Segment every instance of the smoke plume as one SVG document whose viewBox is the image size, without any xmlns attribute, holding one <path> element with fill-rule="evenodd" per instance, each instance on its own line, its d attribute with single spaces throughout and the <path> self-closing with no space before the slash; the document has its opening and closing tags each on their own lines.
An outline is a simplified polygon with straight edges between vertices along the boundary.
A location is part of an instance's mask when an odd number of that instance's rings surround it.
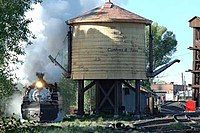
<svg viewBox="0 0 200 133">
<path fill-rule="evenodd" d="M 27 13 L 27 17 L 32 18 L 33 22 L 30 24 L 30 28 L 33 33 L 38 39 L 33 40 L 33 45 L 27 46 L 26 49 L 26 55 L 24 60 L 24 64 L 19 72 L 21 72 L 19 76 L 28 81 L 31 82 L 36 79 L 35 72 L 45 72 L 45 79 L 50 82 L 54 82 L 59 81 L 61 76 L 62 70 L 56 66 L 48 59 L 48 55 L 52 55 L 53 57 L 57 56 L 57 60 L 62 63 L 61 64 L 66 66 L 67 60 L 66 62 L 67 52 L 67 41 L 66 36 L 68 28 L 65 22 L 69 19 L 81 14 L 86 11 L 101 5 L 106 1 L 104 0 L 44 0 L 43 3 L 39 4 L 33 6 L 34 10 Z M 112 0 L 113 3 L 119 4 L 120 0 Z M 128 0 L 123 0 L 122 4 L 126 3 Z"/>
<path fill-rule="evenodd" d="M 16 93 L 10 97 L 7 102 L 6 107 L 6 113 L 7 115 L 11 115 L 15 114 L 17 117 L 22 118 L 21 114 L 21 110 L 22 96 L 20 93 Z"/>
</svg>

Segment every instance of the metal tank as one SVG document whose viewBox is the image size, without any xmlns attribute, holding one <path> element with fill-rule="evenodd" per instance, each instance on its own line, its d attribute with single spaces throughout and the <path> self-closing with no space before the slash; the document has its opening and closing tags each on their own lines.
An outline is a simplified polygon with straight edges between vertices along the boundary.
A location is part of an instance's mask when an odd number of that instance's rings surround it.
<svg viewBox="0 0 200 133">
<path fill-rule="evenodd" d="M 110 2 L 106 2 L 103 6 L 92 10 L 83 15 L 68 21 L 68 24 L 73 27 L 72 33 L 71 58 L 71 77 L 74 79 L 146 79 L 146 66 L 145 43 L 145 26 L 150 24 L 151 21 L 140 16 L 130 12 Z"/>
</svg>

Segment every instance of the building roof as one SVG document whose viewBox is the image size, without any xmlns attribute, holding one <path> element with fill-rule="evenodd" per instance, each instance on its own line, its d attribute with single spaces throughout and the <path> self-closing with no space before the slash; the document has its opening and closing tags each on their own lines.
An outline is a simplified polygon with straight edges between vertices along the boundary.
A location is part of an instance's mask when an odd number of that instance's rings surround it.
<svg viewBox="0 0 200 133">
<path fill-rule="evenodd" d="M 147 25 L 152 23 L 152 21 L 140 16 L 136 14 L 126 10 L 110 2 L 106 2 L 104 5 L 91 10 L 82 15 L 75 18 L 70 19 L 67 23 L 69 24 L 84 23 L 89 23 L 96 22 L 94 23 L 101 22 L 120 22 L 137 23 L 142 23 Z"/>
<path fill-rule="evenodd" d="M 140 92 L 142 93 L 151 94 L 153 96 L 157 96 L 157 95 L 154 91 L 143 88 L 140 88 Z"/>
<path fill-rule="evenodd" d="M 196 16 L 193 17 L 193 18 L 189 20 L 189 26 L 195 28 L 199 28 L 200 26 L 200 17 Z"/>
<path fill-rule="evenodd" d="M 195 19 L 199 19 L 200 21 L 200 17 L 196 16 L 193 17 L 193 18 L 188 21 L 189 22 L 193 21 Z"/>
</svg>

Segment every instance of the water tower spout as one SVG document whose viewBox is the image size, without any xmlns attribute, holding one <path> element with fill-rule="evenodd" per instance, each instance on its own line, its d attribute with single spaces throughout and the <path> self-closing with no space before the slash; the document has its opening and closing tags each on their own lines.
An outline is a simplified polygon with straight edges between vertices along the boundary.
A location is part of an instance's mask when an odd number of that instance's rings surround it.
<svg viewBox="0 0 200 133">
<path fill-rule="evenodd" d="M 166 64 L 162 67 L 158 69 L 153 71 L 154 72 L 150 72 L 147 74 L 147 78 L 148 77 L 152 78 L 158 75 L 159 74 L 164 71 L 175 63 L 177 62 L 178 63 L 181 61 L 177 59 L 174 60 Z"/>
<path fill-rule="evenodd" d="M 48 56 L 49 58 L 52 62 L 53 63 L 61 68 L 65 73 L 63 75 L 68 78 L 70 78 L 70 74 L 58 61 L 50 55 Z"/>
<path fill-rule="evenodd" d="M 167 69 L 168 68 L 172 65 L 177 62 L 178 62 L 179 64 L 180 60 L 176 59 L 166 64 L 162 67 L 158 69 L 153 70 L 153 67 L 154 63 L 153 65 L 154 56 L 154 52 L 153 48 L 154 50 L 153 36 L 152 31 L 152 27 L 150 23 L 149 25 L 149 68 L 147 73 L 147 77 L 150 78 L 152 78 L 156 76 Z"/>
</svg>

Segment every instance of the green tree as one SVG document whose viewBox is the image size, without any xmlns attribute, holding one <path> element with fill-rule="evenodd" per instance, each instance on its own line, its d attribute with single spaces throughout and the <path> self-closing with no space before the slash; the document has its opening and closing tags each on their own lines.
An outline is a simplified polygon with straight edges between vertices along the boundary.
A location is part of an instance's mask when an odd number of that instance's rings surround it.
<svg viewBox="0 0 200 133">
<path fill-rule="evenodd" d="M 95 99 L 96 95 L 95 96 L 96 91 L 95 86 L 92 87 L 84 93 L 84 109 L 85 113 L 91 113 L 91 111 L 95 109 L 95 103 L 96 97 Z M 86 87 L 91 81 L 92 80 L 88 80 L 84 81 L 85 85 Z"/>
<path fill-rule="evenodd" d="M 154 47 L 154 58 L 153 62 L 154 66 L 154 69 L 164 64 L 168 63 L 171 59 L 171 57 L 176 51 L 177 42 L 175 34 L 171 31 L 168 31 L 166 27 L 160 26 L 159 27 L 158 23 L 153 23 L 152 26 L 153 41 Z M 148 36 L 149 34 L 149 32 L 147 28 L 146 32 Z M 148 37 L 146 37 L 147 39 L 147 45 L 149 44 L 148 41 L 149 43 Z"/>
<path fill-rule="evenodd" d="M 63 99 L 63 109 L 64 113 L 69 113 L 69 108 L 73 106 L 74 107 L 76 106 L 77 100 L 76 102 L 77 96 L 77 82 L 75 80 L 64 78 L 66 77 L 62 77 L 60 82 L 59 83 L 59 90 L 61 95 Z"/>
<path fill-rule="evenodd" d="M 153 69 L 154 69 L 169 62 L 171 59 L 171 57 L 176 51 L 177 42 L 175 34 L 171 31 L 168 31 L 166 27 L 162 26 L 159 26 L 158 23 L 153 23 L 152 26 L 151 30 L 153 37 L 153 46 L 154 44 L 153 52 L 154 50 L 153 56 L 154 54 L 153 63 Z M 151 83 L 149 83 L 154 81 L 152 81 L 146 80 L 142 82 L 142 86 L 149 90 L 151 90 Z M 146 29 L 146 42 L 148 48 L 149 42 L 149 29 Z M 149 56 L 149 49 L 147 49 L 147 56 Z"/>
<path fill-rule="evenodd" d="M 18 55 L 23 55 L 25 54 L 24 49 L 24 43 L 31 44 L 30 39 L 30 38 L 34 38 L 34 37 L 31 33 L 28 26 L 32 21 L 31 19 L 27 19 L 25 15 L 27 11 L 31 10 L 31 5 L 34 1 L 34 3 L 41 2 L 38 0 L 0 0 L 0 100 L 4 99 L 6 97 L 10 96 L 13 92 L 13 75 L 11 74 L 12 70 L 12 68 L 10 68 L 10 64 L 23 63 L 18 59 Z M 0 106 L 1 108 L 1 103 Z"/>
</svg>

